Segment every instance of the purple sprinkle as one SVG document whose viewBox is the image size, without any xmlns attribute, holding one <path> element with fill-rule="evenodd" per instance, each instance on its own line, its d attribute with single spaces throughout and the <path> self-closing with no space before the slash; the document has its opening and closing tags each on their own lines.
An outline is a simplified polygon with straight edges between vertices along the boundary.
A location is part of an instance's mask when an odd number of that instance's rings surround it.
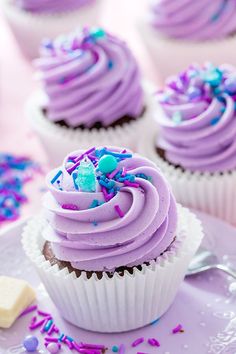
<svg viewBox="0 0 236 354">
<path fill-rule="evenodd" d="M 80 343 L 83 348 L 90 349 L 98 349 L 103 350 L 105 349 L 105 345 L 101 344 L 102 345 L 97 344 L 93 344 L 85 343 L 81 342 L 83 343 Z"/>
<path fill-rule="evenodd" d="M 95 147 L 94 147 L 90 149 L 85 152 L 81 155 L 75 159 L 75 164 L 68 169 L 67 172 L 70 174 L 79 166 L 80 162 L 85 156 L 90 154 L 95 151 Z"/>
<path fill-rule="evenodd" d="M 178 324 L 172 331 L 173 334 L 175 334 L 181 331 L 183 327 L 182 326 L 181 324 Z"/>
<path fill-rule="evenodd" d="M 150 338 L 149 337 L 148 342 L 151 346 L 155 346 L 160 347 L 160 345 L 159 341 L 158 341 L 154 338 Z"/>
<path fill-rule="evenodd" d="M 132 343 L 132 347 L 135 347 L 144 342 L 144 337 L 141 337 L 137 339 Z"/>
<path fill-rule="evenodd" d="M 127 181 L 129 180 L 125 180 L 124 182 L 125 186 L 127 186 L 135 188 L 139 188 L 140 185 L 138 183 Z"/>
<path fill-rule="evenodd" d="M 25 316 L 25 315 L 34 311 L 37 310 L 37 305 L 32 305 L 34 306 L 31 306 L 25 309 L 19 316 L 20 317 Z"/>
<path fill-rule="evenodd" d="M 40 310 L 36 311 L 38 312 L 38 315 L 46 317 L 52 317 L 50 313 L 47 313 Z"/>
<path fill-rule="evenodd" d="M 108 175 L 106 176 L 111 179 L 119 172 L 119 168 L 116 169 Z"/>
<path fill-rule="evenodd" d="M 57 344 L 58 340 L 59 339 L 55 338 L 49 337 L 45 337 L 45 340 L 48 342 L 56 342 Z"/>
<path fill-rule="evenodd" d="M 120 218 L 124 217 L 124 213 L 123 212 L 120 208 L 119 205 L 115 205 L 114 208 L 117 213 L 118 214 Z"/>
<path fill-rule="evenodd" d="M 70 210 L 79 210 L 78 206 L 77 206 L 73 204 L 63 204 L 62 207 L 63 209 Z"/>
</svg>

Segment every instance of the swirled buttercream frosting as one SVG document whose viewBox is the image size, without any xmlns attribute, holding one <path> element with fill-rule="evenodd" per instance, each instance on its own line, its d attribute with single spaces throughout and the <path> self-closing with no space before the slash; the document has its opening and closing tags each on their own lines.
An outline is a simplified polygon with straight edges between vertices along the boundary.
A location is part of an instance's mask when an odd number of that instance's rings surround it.
<svg viewBox="0 0 236 354">
<path fill-rule="evenodd" d="M 57 13 L 74 10 L 94 2 L 94 0 L 14 0 L 15 5 L 24 10 L 29 12 L 36 13 Z"/>
<path fill-rule="evenodd" d="M 48 119 L 53 122 L 63 121 L 70 127 L 81 127 L 90 128 L 96 126 L 99 122 L 103 128 L 111 125 L 126 116 L 136 119 L 142 114 L 144 107 L 144 99 L 139 70 L 136 61 L 127 45 L 121 40 L 111 35 L 100 28 L 91 29 L 86 28 L 79 30 L 65 37 L 59 37 L 53 41 L 44 41 L 42 48 L 42 56 L 34 62 L 42 81 L 44 90 L 47 96 L 47 101 L 46 106 Z"/>
<path fill-rule="evenodd" d="M 212 172 L 224 172 L 236 169 L 236 68 L 228 65 L 222 65 L 217 67 L 210 63 L 208 63 L 203 66 L 196 65 L 192 65 L 185 71 L 176 76 L 169 78 L 166 82 L 164 89 L 157 93 L 157 98 L 163 109 L 164 114 L 158 117 L 157 120 L 160 126 L 160 135 L 157 140 L 157 148 L 164 150 L 165 158 L 174 165 L 179 165 L 191 171 Z"/>
<path fill-rule="evenodd" d="M 151 21 L 154 27 L 167 36 L 172 38 L 193 40 L 197 41 L 204 40 L 209 40 L 217 38 L 223 38 L 232 34 L 236 31 L 236 4 L 235 0 L 199 0 L 195 1 L 189 0 L 157 0 L 152 4 L 151 11 Z"/>
<path fill-rule="evenodd" d="M 43 235 L 46 242 L 50 242 L 51 247 L 56 258 L 61 261 L 70 262 L 73 268 L 88 271 L 113 271 L 122 266 L 133 267 L 155 259 L 168 249 L 176 235 L 177 217 L 176 204 L 168 185 L 160 172 L 153 163 L 137 154 L 133 154 L 129 151 L 117 148 L 100 147 L 91 149 L 87 151 L 77 151 L 65 159 L 62 166 L 49 173 L 47 180 L 48 191 L 44 198 L 44 204 L 49 225 L 44 230 Z"/>
</svg>

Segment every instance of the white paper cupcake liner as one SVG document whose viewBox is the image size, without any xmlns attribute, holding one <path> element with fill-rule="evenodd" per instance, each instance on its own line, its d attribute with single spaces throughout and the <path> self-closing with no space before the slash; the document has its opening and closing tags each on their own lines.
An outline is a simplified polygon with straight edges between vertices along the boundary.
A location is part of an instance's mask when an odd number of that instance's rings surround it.
<svg viewBox="0 0 236 354">
<path fill-rule="evenodd" d="M 134 151 L 137 150 L 137 147 L 140 136 L 144 135 L 150 124 L 152 124 L 155 106 L 154 96 L 153 98 L 154 88 L 152 84 L 146 82 L 143 84 L 145 95 L 145 111 L 143 116 L 134 121 L 119 126 L 113 127 L 89 130 L 73 129 L 61 126 L 49 121 L 42 112 L 43 100 L 44 99 L 42 93 L 38 92 L 31 97 L 26 105 L 26 115 L 30 121 L 30 125 L 37 135 L 41 142 L 48 157 L 50 165 L 54 167 L 61 163 L 65 156 L 72 151 L 80 149 L 86 149 L 92 146 L 100 146 L 104 145 L 123 146 Z"/>
<path fill-rule="evenodd" d="M 236 225 L 236 171 L 221 173 L 205 173 L 185 171 L 178 167 L 176 167 L 159 156 L 155 147 L 157 135 L 154 131 L 147 141 L 141 141 L 138 151 L 153 161 L 161 169 L 171 186 L 176 199 L 180 203 L 185 206 L 205 212 L 222 219 L 232 224 Z"/>
<path fill-rule="evenodd" d="M 214 63 L 215 65 L 219 65 L 223 63 L 229 63 L 236 66 L 236 57 L 233 49 L 236 44 L 236 36 L 233 36 L 222 39 L 217 39 L 210 41 L 201 41 L 197 42 L 180 40 L 170 38 L 162 36 L 159 32 L 148 23 L 148 19 L 140 19 L 137 23 L 137 27 L 139 34 L 149 53 L 158 73 L 158 77 L 164 81 L 168 76 L 173 75 L 184 70 L 192 63 L 203 63 L 207 61 Z"/>
<path fill-rule="evenodd" d="M 12 0 L 1 0 L 1 6 L 13 33 L 23 53 L 30 59 L 35 58 L 39 55 L 39 49 L 42 39 L 47 38 L 54 38 L 59 35 L 72 31 L 79 26 L 92 25 L 99 25 L 102 5 L 102 0 L 97 0 L 93 3 L 87 6 L 83 6 L 78 9 L 58 14 L 34 14 L 23 10 L 12 4 Z"/>
<path fill-rule="evenodd" d="M 34 217 L 24 229 L 22 241 L 24 250 L 35 266 L 49 294 L 65 319 L 82 328 L 98 332 L 123 332 L 145 326 L 163 315 L 172 303 L 178 290 L 180 284 L 184 277 L 188 264 L 199 246 L 203 236 L 201 224 L 194 214 L 178 205 L 179 223 L 176 238 L 169 250 L 148 265 L 143 265 L 141 270 L 135 268 L 132 275 L 126 270 L 122 276 L 116 273 L 110 279 L 105 273 L 100 281 L 94 273 L 89 280 L 84 271 L 78 279 L 73 271 L 70 275 L 67 269 L 59 270 L 57 265 L 51 266 L 50 262 L 46 261 L 42 253 L 44 241 L 41 233 L 47 222 L 43 216 Z"/>
</svg>

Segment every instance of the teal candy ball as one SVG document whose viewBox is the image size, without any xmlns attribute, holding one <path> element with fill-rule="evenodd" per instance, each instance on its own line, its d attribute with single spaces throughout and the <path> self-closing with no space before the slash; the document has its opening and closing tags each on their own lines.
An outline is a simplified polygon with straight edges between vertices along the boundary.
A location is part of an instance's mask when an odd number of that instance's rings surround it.
<svg viewBox="0 0 236 354">
<path fill-rule="evenodd" d="M 106 155 L 102 157 L 101 157 L 100 161 L 99 159 L 98 167 L 101 172 L 107 174 L 105 173 L 110 173 L 116 169 L 118 164 L 118 163 L 115 157 L 111 155 Z"/>
</svg>

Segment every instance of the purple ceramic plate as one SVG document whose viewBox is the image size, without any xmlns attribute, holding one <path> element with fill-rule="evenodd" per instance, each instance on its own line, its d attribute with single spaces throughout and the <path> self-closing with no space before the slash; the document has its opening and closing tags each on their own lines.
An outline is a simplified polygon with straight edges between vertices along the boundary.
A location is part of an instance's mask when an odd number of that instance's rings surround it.
<svg viewBox="0 0 236 354">
<path fill-rule="evenodd" d="M 139 353 L 186 354 L 203 354 L 207 353 L 216 354 L 236 354 L 236 292 L 229 291 L 229 286 L 234 287 L 233 279 L 218 271 L 211 271 L 185 280 L 181 287 L 173 305 L 167 313 L 156 323 L 139 330 L 121 334 L 97 334 L 79 329 L 71 325 L 62 319 L 51 301 L 33 268 L 24 255 L 20 241 L 22 224 L 18 224 L 14 227 L 9 229 L 0 236 L 0 275 L 8 275 L 23 278 L 30 282 L 37 292 L 38 296 L 38 305 L 40 309 L 51 313 L 60 331 L 81 342 L 105 344 L 108 348 L 107 353 L 112 353 L 112 346 L 125 344 L 127 354 Z M 236 229 L 219 220 L 203 214 L 198 214 L 203 223 L 206 235 L 204 242 L 207 247 L 215 252 L 220 258 L 236 267 Z M 28 326 L 34 312 L 17 320 L 10 330 L 0 330 L 0 353 L 21 353 L 22 349 L 14 348 L 20 345 L 25 336 L 29 334 Z M 44 336 L 37 330 L 33 332 L 41 341 L 39 353 L 48 353 L 43 344 Z M 147 339 L 155 337 L 160 343 L 160 348 L 152 347 L 147 343 Z M 146 341 L 133 349 L 130 344 L 139 337 L 144 337 Z M 184 329 L 183 333 L 172 334 L 172 329 L 180 323 Z M 64 344 L 60 353 L 76 353 L 75 349 L 71 352 Z"/>
</svg>

